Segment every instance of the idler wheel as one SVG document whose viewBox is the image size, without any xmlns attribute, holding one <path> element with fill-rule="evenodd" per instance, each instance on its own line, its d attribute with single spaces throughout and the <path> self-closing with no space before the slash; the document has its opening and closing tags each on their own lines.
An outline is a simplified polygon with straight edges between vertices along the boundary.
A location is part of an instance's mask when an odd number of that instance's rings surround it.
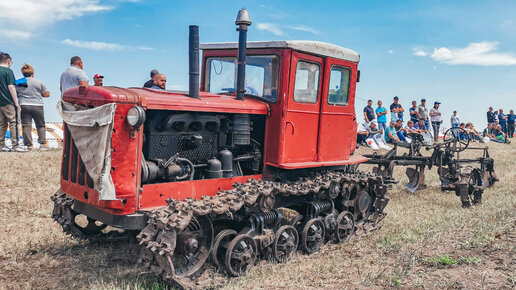
<svg viewBox="0 0 516 290">
<path fill-rule="evenodd" d="M 278 230 L 275 234 L 275 239 L 272 246 L 273 255 L 277 261 L 282 262 L 289 260 L 297 250 L 299 239 L 297 230 L 292 226 L 288 225 L 284 225 L 278 229 Z"/>
<path fill-rule="evenodd" d="M 192 219 L 187 227 L 178 234 L 177 239 L 177 244 L 173 257 L 172 255 L 173 268 L 177 276 L 189 276 L 197 272 L 204 264 L 208 258 L 213 241 L 213 228 L 210 218 L 206 216 L 199 216 Z"/>
<path fill-rule="evenodd" d="M 355 212 L 358 212 L 364 215 L 370 206 L 372 200 L 368 193 L 366 191 L 362 190 L 363 191 L 360 191 L 355 199 Z"/>
<path fill-rule="evenodd" d="M 254 265 L 257 258 L 257 247 L 256 243 L 252 237 L 246 234 L 238 235 L 232 240 L 227 249 L 225 259 L 225 265 L 227 272 L 233 276 L 240 276 L 244 274 Z"/>
<path fill-rule="evenodd" d="M 233 238 L 237 235 L 236 231 L 229 229 L 225 229 L 218 233 L 215 239 L 213 249 L 211 252 L 211 260 L 215 266 L 219 268 L 223 268 L 224 260 L 229 244 Z"/>
<path fill-rule="evenodd" d="M 275 202 L 275 197 L 272 195 L 268 195 L 270 196 L 263 196 L 259 198 L 259 207 L 262 212 L 268 212 L 272 210 L 274 206 Z"/>
<path fill-rule="evenodd" d="M 302 250 L 306 251 L 309 254 L 311 254 L 318 251 L 324 243 L 325 229 L 324 223 L 321 219 L 315 218 L 308 221 L 303 228 L 300 245 Z"/>
<path fill-rule="evenodd" d="M 334 237 L 336 241 L 340 243 L 345 241 L 353 234 L 354 230 L 354 223 L 353 216 L 350 212 L 344 211 L 338 215 L 336 222 L 337 226 L 334 233 Z"/>
<path fill-rule="evenodd" d="M 340 195 L 341 189 L 341 188 L 337 182 L 333 181 L 332 182 L 328 190 L 328 194 L 331 199 L 335 199 Z"/>
</svg>

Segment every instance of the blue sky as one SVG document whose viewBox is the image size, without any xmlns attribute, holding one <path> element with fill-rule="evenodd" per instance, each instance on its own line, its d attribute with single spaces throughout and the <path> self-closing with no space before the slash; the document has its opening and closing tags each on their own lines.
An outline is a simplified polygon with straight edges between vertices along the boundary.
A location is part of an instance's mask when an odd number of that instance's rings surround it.
<svg viewBox="0 0 516 290">
<path fill-rule="evenodd" d="M 419 100 L 424 96 L 430 104 L 437 100 L 442 102 L 441 108 L 447 126 L 452 111 L 457 110 L 462 121 L 473 121 L 477 127 L 484 127 L 486 107 L 516 109 L 516 1 L 236 1 L 79 0 L 1 0 L 0 6 L 0 50 L 10 53 L 13 58 L 15 75 L 21 78 L 20 67 L 26 62 L 34 66 L 37 77 L 46 84 L 51 92 L 51 98 L 46 101 L 46 121 L 60 121 L 54 107 L 59 97 L 59 77 L 73 55 L 81 55 L 89 78 L 98 73 L 105 75 L 104 84 L 123 87 L 140 86 L 146 81 L 150 70 L 156 68 L 167 75 L 167 89 L 187 89 L 187 44 L 188 24 L 200 25 L 201 42 L 237 41 L 234 20 L 238 11 L 242 6 L 249 10 L 253 22 L 248 35 L 248 40 L 317 40 L 344 46 L 360 53 L 362 78 L 357 88 L 357 112 L 361 112 L 366 99 L 381 100 L 388 106 L 395 95 L 399 96 L 401 104 L 408 109 L 412 100 Z"/>
</svg>

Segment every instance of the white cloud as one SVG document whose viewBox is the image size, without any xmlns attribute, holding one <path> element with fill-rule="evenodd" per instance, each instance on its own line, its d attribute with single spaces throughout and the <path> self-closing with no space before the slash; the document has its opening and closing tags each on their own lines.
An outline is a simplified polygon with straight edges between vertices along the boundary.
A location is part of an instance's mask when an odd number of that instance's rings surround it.
<svg viewBox="0 0 516 290">
<path fill-rule="evenodd" d="M 257 29 L 260 30 L 264 31 L 268 31 L 272 33 L 277 36 L 286 36 L 285 29 L 289 30 L 293 30 L 311 33 L 316 35 L 320 34 L 320 32 L 311 27 L 306 26 L 302 25 L 282 25 L 270 23 L 258 23 L 257 25 Z"/>
<path fill-rule="evenodd" d="M 34 32 L 45 26 L 50 25 L 58 21 L 65 20 L 70 20 L 81 16 L 88 13 L 93 13 L 112 9 L 112 7 L 99 4 L 99 0 L 16 0 L 15 2 L 2 0 L 0 3 L 0 11 L 2 11 L 2 15 L 0 18 L 0 26 L 4 30 L 16 30 L 18 34 L 12 34 L 10 38 L 27 39 L 34 35 Z"/>
<path fill-rule="evenodd" d="M 438 62 L 451 65 L 462 65 L 464 64 L 486 66 L 501 66 L 516 65 L 516 56 L 511 54 L 497 52 L 498 48 L 498 42 L 491 42 L 483 41 L 485 42 L 471 43 L 466 48 L 452 48 L 442 47 L 434 50 L 431 58 Z"/>
<path fill-rule="evenodd" d="M 284 36 L 285 34 L 284 32 L 278 25 L 269 23 L 258 23 L 257 25 L 257 29 L 263 31 L 268 31 L 272 33 L 277 36 Z"/>
<path fill-rule="evenodd" d="M 417 56 L 427 56 L 427 53 L 421 49 L 415 48 L 413 48 L 413 54 Z"/>
<path fill-rule="evenodd" d="M 297 25 L 299 26 L 285 26 L 285 28 L 299 31 L 308 32 L 317 35 L 321 33 L 313 28 L 307 26 L 301 25 Z"/>
<path fill-rule="evenodd" d="M 110 43 L 93 41 L 86 41 L 66 39 L 61 42 L 66 45 L 82 48 L 94 50 L 114 51 L 129 50 L 153 50 L 153 48 L 147 47 L 136 46 L 122 45 L 114 43 Z"/>
<path fill-rule="evenodd" d="M 28 39 L 33 35 L 29 32 L 16 30 L 12 30 L 0 29 L 0 38 L 5 39 L 24 40 Z"/>
</svg>

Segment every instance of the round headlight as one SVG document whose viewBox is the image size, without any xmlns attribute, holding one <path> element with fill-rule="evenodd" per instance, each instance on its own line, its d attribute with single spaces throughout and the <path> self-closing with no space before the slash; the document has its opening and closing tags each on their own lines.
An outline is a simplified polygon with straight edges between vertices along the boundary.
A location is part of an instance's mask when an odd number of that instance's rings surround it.
<svg viewBox="0 0 516 290">
<path fill-rule="evenodd" d="M 139 127 L 144 123 L 145 119 L 145 112 L 142 107 L 137 106 L 133 106 L 135 107 L 130 108 L 128 112 L 126 117 L 127 123 L 135 129 Z"/>
</svg>

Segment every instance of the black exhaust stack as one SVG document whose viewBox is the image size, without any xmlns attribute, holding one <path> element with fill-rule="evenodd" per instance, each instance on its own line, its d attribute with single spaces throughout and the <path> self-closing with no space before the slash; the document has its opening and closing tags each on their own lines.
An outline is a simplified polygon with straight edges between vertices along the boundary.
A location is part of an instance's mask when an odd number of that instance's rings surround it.
<svg viewBox="0 0 516 290">
<path fill-rule="evenodd" d="M 247 34 L 248 26 L 252 24 L 248 11 L 243 7 L 238 13 L 237 18 L 235 24 L 239 26 L 236 31 L 239 31 L 238 56 L 237 86 L 236 91 L 237 89 L 236 100 L 243 100 L 245 91 L 245 70 L 246 64 Z"/>
<path fill-rule="evenodd" d="M 189 28 L 189 96 L 193 98 L 199 99 L 199 90 L 200 92 L 199 77 L 200 73 L 199 72 L 199 27 L 195 25 L 190 25 Z"/>
</svg>

